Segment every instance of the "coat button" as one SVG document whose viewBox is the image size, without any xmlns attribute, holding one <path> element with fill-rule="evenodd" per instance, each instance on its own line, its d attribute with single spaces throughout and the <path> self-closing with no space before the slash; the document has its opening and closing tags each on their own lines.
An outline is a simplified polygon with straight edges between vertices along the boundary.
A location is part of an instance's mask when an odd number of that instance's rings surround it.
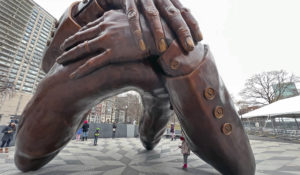
<svg viewBox="0 0 300 175">
<path fill-rule="evenodd" d="M 178 69 L 180 64 L 179 63 L 177 60 L 173 60 L 171 63 L 171 69 L 173 70 L 177 70 Z"/>
<path fill-rule="evenodd" d="M 206 88 L 204 92 L 204 95 L 207 100 L 213 100 L 215 97 L 215 90 L 212 88 Z"/>
<path fill-rule="evenodd" d="M 224 115 L 224 108 L 220 106 L 217 106 L 214 111 L 214 115 L 217 119 L 221 119 Z"/>
<path fill-rule="evenodd" d="M 230 135 L 232 133 L 232 129 L 233 129 L 231 124 L 229 123 L 225 123 L 224 125 L 223 123 L 222 132 L 226 135 Z"/>
</svg>

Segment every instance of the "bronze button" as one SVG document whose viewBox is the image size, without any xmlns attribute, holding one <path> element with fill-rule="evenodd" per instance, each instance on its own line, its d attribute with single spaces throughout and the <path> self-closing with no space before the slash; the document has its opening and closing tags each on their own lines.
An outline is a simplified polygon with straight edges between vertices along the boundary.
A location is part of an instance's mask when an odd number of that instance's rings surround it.
<svg viewBox="0 0 300 175">
<path fill-rule="evenodd" d="M 224 115 L 224 108 L 220 106 L 217 106 L 214 111 L 214 115 L 217 119 L 221 119 Z"/>
<path fill-rule="evenodd" d="M 216 94 L 215 95 L 215 90 L 212 88 L 206 88 L 204 92 L 204 94 L 205 98 L 209 100 L 213 100 L 214 99 Z"/>
<path fill-rule="evenodd" d="M 177 60 L 173 60 L 171 63 L 171 69 L 173 70 L 177 70 L 178 69 L 180 64 L 179 63 Z"/>
<path fill-rule="evenodd" d="M 231 124 L 229 123 L 225 123 L 224 125 L 223 123 L 222 132 L 226 135 L 230 135 L 232 133 L 232 129 L 233 129 Z"/>
</svg>

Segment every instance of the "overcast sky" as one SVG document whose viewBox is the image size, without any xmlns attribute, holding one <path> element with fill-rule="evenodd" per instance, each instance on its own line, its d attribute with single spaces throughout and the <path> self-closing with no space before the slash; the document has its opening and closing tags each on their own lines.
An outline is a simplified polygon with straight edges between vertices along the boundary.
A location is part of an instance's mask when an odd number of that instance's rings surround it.
<svg viewBox="0 0 300 175">
<path fill-rule="evenodd" d="M 205 38 L 204 42 L 209 44 L 216 61 L 220 73 L 230 93 L 236 96 L 243 87 L 246 79 L 253 75 L 264 71 L 279 70 L 283 69 L 289 72 L 300 76 L 300 25 L 299 21 L 300 13 L 300 0 L 208 0 L 180 0 L 184 5 L 190 9 L 198 21 Z M 58 19 L 68 6 L 75 1 L 71 0 L 34 0 Z"/>
</svg>

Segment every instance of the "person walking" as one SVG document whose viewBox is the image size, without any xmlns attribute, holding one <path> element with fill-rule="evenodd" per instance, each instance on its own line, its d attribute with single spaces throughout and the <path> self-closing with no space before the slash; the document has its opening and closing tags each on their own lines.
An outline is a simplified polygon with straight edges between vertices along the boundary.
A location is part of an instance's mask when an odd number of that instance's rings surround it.
<svg viewBox="0 0 300 175">
<path fill-rule="evenodd" d="M 13 141 L 13 136 L 16 130 L 16 127 L 14 122 L 11 122 L 10 124 L 3 129 L 1 133 L 4 133 L 4 135 L 1 140 L 2 142 L 0 149 L 0 153 L 3 153 L 3 148 L 6 143 L 5 152 L 6 153 L 8 153 L 8 148 L 11 141 L 12 139 Z"/>
<path fill-rule="evenodd" d="M 100 135 L 100 128 L 96 128 L 96 130 L 94 134 L 94 144 L 96 147 L 98 138 Z"/>
<path fill-rule="evenodd" d="M 79 128 L 76 134 L 76 141 L 80 141 L 80 137 L 82 132 L 82 128 Z"/>
<path fill-rule="evenodd" d="M 115 138 L 116 129 L 117 127 L 115 122 L 114 121 L 112 128 L 112 138 Z"/>
<path fill-rule="evenodd" d="M 173 122 L 171 125 L 170 131 L 171 133 L 171 141 L 176 140 L 175 133 L 175 126 Z"/>
<path fill-rule="evenodd" d="M 182 144 L 178 147 L 181 148 L 181 153 L 183 154 L 184 164 L 182 168 L 185 169 L 187 169 L 187 161 L 188 157 L 190 154 L 190 150 L 188 146 L 184 137 L 182 136 L 181 135 L 180 139 L 182 142 Z"/>
<path fill-rule="evenodd" d="M 82 129 L 83 134 L 82 141 L 86 140 L 87 141 L 89 126 L 88 122 L 86 119 L 82 127 Z"/>
</svg>

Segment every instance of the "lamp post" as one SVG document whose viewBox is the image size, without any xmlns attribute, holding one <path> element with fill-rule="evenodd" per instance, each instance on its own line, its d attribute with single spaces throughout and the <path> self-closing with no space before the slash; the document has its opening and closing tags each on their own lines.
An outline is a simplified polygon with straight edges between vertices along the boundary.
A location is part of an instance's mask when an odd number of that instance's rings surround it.
<svg viewBox="0 0 300 175">
<path fill-rule="evenodd" d="M 125 109 L 125 122 L 127 125 L 127 114 L 128 106 L 126 104 Z"/>
</svg>

